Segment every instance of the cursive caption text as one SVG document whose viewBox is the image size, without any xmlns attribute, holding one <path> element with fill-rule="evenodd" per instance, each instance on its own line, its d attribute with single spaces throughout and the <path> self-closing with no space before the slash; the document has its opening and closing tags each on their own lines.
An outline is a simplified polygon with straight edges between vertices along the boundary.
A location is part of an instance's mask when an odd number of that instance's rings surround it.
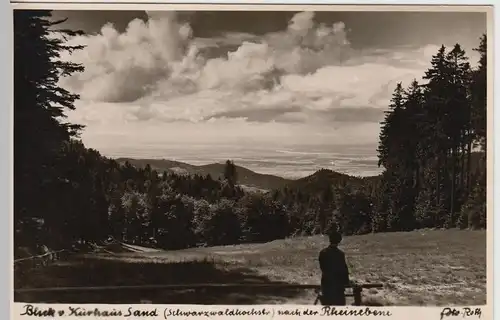
<svg viewBox="0 0 500 320">
<path fill-rule="evenodd" d="M 368 317 L 372 316 L 379 317 L 391 317 L 392 313 L 388 309 L 364 307 L 332 307 L 328 306 L 308 308 L 306 307 L 273 308 L 269 307 L 211 307 L 206 309 L 185 307 L 169 307 L 163 308 L 151 306 L 124 306 L 120 307 L 116 306 L 98 306 L 94 307 L 88 306 L 60 306 L 54 305 L 46 306 L 39 306 L 32 304 L 25 304 L 20 311 L 20 316 L 40 318 L 114 318 L 136 319 L 159 318 L 167 319 L 180 318 L 212 318 L 221 316 L 224 317 L 256 317 L 261 318 L 268 317 L 269 319 L 282 317 L 305 316 L 313 316 L 330 317 L 337 316 L 360 317 L 358 316 Z M 442 317 L 452 315 L 452 310 L 442 313 Z"/>
<path fill-rule="evenodd" d="M 441 312 L 440 316 L 440 320 L 442 320 L 449 317 L 454 317 L 454 318 L 458 317 L 463 318 L 475 318 L 480 319 L 481 317 L 482 311 L 481 313 L 481 308 L 470 308 L 466 307 L 462 308 L 453 308 L 445 307 Z"/>
</svg>

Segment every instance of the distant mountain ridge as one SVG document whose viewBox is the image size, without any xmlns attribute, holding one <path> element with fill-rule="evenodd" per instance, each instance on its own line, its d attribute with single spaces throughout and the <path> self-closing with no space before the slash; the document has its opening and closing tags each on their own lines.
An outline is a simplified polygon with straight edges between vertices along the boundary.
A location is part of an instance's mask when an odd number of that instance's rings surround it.
<svg viewBox="0 0 500 320">
<path fill-rule="evenodd" d="M 363 187 L 381 178 L 381 175 L 363 177 L 359 177 L 337 172 L 327 169 L 321 169 L 310 175 L 299 179 L 289 179 L 273 175 L 258 173 L 244 167 L 235 164 L 238 177 L 238 182 L 241 186 L 250 191 L 262 191 L 280 189 L 287 187 L 293 189 L 300 189 L 303 191 L 315 193 L 319 192 L 327 185 L 338 186 L 347 184 L 356 188 Z M 196 174 L 204 176 L 209 175 L 216 179 L 223 178 L 225 163 L 215 163 L 204 165 L 193 165 L 186 163 L 177 161 L 162 159 L 145 159 L 119 158 L 115 161 L 122 165 L 128 161 L 132 166 L 143 168 L 148 164 L 155 170 L 161 172 L 165 171 L 179 174 L 194 175 Z M 471 157 L 472 167 L 472 171 L 478 171 L 480 167 L 486 165 L 481 162 L 481 153 L 477 152 L 473 152 Z"/>
<path fill-rule="evenodd" d="M 359 177 L 337 172 L 327 169 L 321 169 L 308 176 L 292 182 L 288 187 L 299 189 L 304 192 L 315 193 L 321 192 L 325 187 L 327 185 L 337 186 L 348 185 L 355 187 L 364 187 L 368 183 L 375 182 L 376 180 L 381 178 L 381 175 L 373 176 Z"/>
<path fill-rule="evenodd" d="M 297 188 L 315 189 L 315 186 L 324 185 L 324 183 L 330 183 L 335 185 L 349 181 L 349 182 L 360 183 L 366 179 L 377 178 L 378 176 L 363 178 L 356 177 L 326 169 L 320 169 L 313 174 L 299 179 L 289 179 L 273 175 L 258 173 L 244 167 L 235 164 L 238 176 L 238 181 L 240 185 L 251 188 L 255 188 L 265 190 L 281 189 L 286 187 Z M 205 176 L 210 175 L 215 179 L 222 178 L 224 170 L 225 163 L 216 163 L 204 165 L 193 165 L 182 162 L 164 159 L 145 159 L 119 158 L 115 160 L 120 164 L 124 164 L 128 161 L 132 166 L 144 168 L 148 164 L 155 170 L 161 172 L 166 171 L 178 174 L 201 175 Z"/>
<path fill-rule="evenodd" d="M 128 161 L 132 166 L 144 168 L 148 163 L 151 167 L 151 168 L 160 172 L 164 171 L 177 173 L 178 174 L 200 175 L 204 176 L 209 175 L 216 179 L 221 178 L 223 175 L 225 164 L 223 163 L 216 163 L 204 165 L 193 165 L 186 163 L 163 159 L 143 159 L 119 158 L 115 160 L 120 164 L 124 164 Z M 236 165 L 236 169 L 238 177 L 239 184 L 249 187 L 267 190 L 283 188 L 285 186 L 293 182 L 294 180 L 267 174 L 261 174 L 240 166 Z"/>
</svg>

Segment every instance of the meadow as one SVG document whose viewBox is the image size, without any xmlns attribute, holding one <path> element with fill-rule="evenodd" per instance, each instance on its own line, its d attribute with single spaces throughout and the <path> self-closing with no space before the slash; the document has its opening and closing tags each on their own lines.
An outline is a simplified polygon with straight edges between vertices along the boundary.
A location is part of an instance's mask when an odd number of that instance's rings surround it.
<svg viewBox="0 0 500 320">
<path fill-rule="evenodd" d="M 52 265 L 15 275 L 15 288 L 70 286 L 90 286 L 209 283 L 283 283 L 319 284 L 320 275 L 317 257 L 320 250 L 327 245 L 327 237 L 313 236 L 278 240 L 266 243 L 188 249 L 175 251 L 119 252 L 94 253 L 74 256 L 67 260 L 57 262 Z M 407 232 L 381 233 L 345 237 L 340 247 L 346 254 L 352 279 L 360 283 L 384 283 L 384 289 L 370 289 L 363 292 L 363 303 L 402 306 L 481 305 L 486 303 L 486 231 L 453 230 L 422 230 Z M 108 292 L 90 291 L 85 293 L 15 294 L 15 301 L 43 302 L 138 303 L 143 299 L 158 303 L 243 304 L 313 304 L 316 295 L 312 290 L 282 289 L 256 289 L 232 291 L 224 289 L 196 292 L 188 290 L 172 292 L 139 290 L 131 291 L 124 290 Z"/>
</svg>

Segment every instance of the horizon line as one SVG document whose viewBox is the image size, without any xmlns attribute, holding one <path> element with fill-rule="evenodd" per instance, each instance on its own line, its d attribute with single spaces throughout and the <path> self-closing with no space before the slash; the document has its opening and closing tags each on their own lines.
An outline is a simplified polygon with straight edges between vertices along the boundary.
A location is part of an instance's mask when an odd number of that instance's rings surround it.
<svg viewBox="0 0 500 320">
<path fill-rule="evenodd" d="M 326 168 L 320 168 L 316 169 L 313 173 L 303 176 L 295 178 L 279 175 L 259 172 L 238 164 L 231 159 L 226 160 L 221 162 L 209 162 L 206 164 L 197 165 L 182 161 L 168 159 L 166 158 L 148 158 L 128 156 L 105 156 L 108 158 L 115 160 L 123 159 L 124 160 L 141 160 L 145 161 L 152 160 L 159 160 L 170 161 L 188 165 L 195 167 L 200 167 L 212 165 L 217 164 L 224 165 L 227 160 L 232 161 L 235 166 L 245 169 L 260 175 L 277 177 L 282 179 L 295 181 L 312 176 L 322 170 L 326 170 L 351 177 L 360 179 L 371 178 L 380 176 L 382 173 L 363 176 L 346 173 Z M 160 170 L 154 170 L 161 173 Z M 168 168 L 164 171 L 169 170 Z"/>
</svg>

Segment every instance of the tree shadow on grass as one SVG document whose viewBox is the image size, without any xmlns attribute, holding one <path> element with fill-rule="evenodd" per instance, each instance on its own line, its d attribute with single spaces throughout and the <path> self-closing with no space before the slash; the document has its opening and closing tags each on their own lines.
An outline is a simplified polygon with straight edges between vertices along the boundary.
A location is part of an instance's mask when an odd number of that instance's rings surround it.
<svg viewBox="0 0 500 320">
<path fill-rule="evenodd" d="M 25 288 L 66 287 L 117 286 L 176 284 L 215 283 L 239 283 L 285 284 L 285 282 L 273 281 L 266 277 L 258 274 L 253 270 L 245 268 L 231 268 L 225 265 L 220 266 L 213 261 L 206 259 L 198 261 L 174 262 L 153 262 L 141 260 L 111 259 L 104 259 L 97 257 L 74 257 L 66 261 L 60 261 L 47 267 L 16 272 L 14 280 L 16 289 Z M 30 303 L 96 303 L 107 304 L 118 303 L 123 304 L 140 303 L 145 300 L 149 303 L 172 304 L 267 304 L 286 303 L 287 300 L 305 293 L 305 290 L 281 288 L 257 288 L 253 287 L 236 289 L 224 288 L 212 288 L 200 290 L 183 290 L 155 289 L 98 291 L 34 292 L 14 293 L 14 301 Z"/>
</svg>

